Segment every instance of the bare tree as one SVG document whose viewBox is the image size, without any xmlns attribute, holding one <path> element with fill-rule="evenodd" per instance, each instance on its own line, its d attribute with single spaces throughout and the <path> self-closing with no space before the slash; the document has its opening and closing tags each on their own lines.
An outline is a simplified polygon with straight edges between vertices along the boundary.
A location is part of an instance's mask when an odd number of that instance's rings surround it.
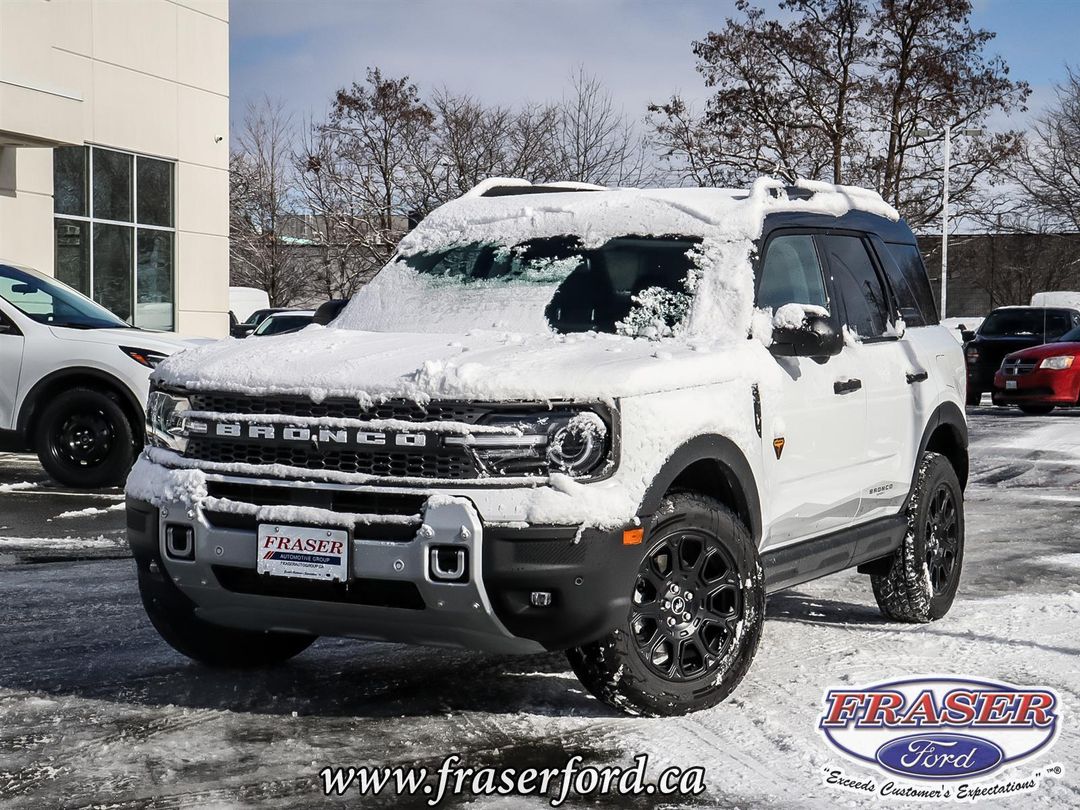
<svg viewBox="0 0 1080 810">
<path fill-rule="evenodd" d="M 387 78 L 377 69 L 369 69 L 366 82 L 337 91 L 326 121 L 313 126 L 297 157 L 305 202 L 320 241 L 325 246 L 324 287 L 335 294 L 348 295 L 374 273 L 389 258 L 408 223 L 429 202 L 424 177 L 430 176 L 435 157 L 432 145 L 432 127 L 436 117 L 420 97 L 418 88 L 407 77 Z"/>
<path fill-rule="evenodd" d="M 1053 223 L 1056 228 L 1080 232 L 1080 71 L 1067 67 L 1067 79 L 1056 88 L 1056 103 L 1036 120 L 1026 142 L 1023 159 L 1013 177 L 1021 184 L 1038 210 Z"/>
<path fill-rule="evenodd" d="M 554 146 L 555 164 L 563 175 L 560 179 L 608 185 L 637 185 L 642 183 L 650 172 L 648 140 L 638 133 L 634 123 L 615 105 L 612 95 L 598 79 L 579 67 L 571 76 L 569 94 L 561 100 L 554 123 Z"/>
<path fill-rule="evenodd" d="M 291 304 L 302 292 L 304 284 L 296 269 L 295 254 L 285 246 L 282 230 L 295 204 L 295 181 L 292 158 L 292 119 L 281 102 L 266 97 L 248 106 L 230 157 L 230 277 L 233 284 L 266 290 L 273 307 Z"/>
<path fill-rule="evenodd" d="M 991 111 L 1022 109 L 1029 92 L 1027 84 L 1009 79 L 1007 66 L 1000 59 L 985 57 L 984 51 L 993 34 L 970 28 L 971 0 L 782 0 L 778 20 L 742 0 L 736 5 L 740 16 L 693 45 L 706 85 L 716 89 L 702 118 L 695 119 L 680 98 L 650 107 L 654 138 L 670 168 L 685 181 L 712 182 L 716 176 L 742 184 L 761 172 L 874 186 L 917 227 L 940 214 L 940 144 L 946 124 L 972 129 L 981 126 Z M 980 208 L 983 182 L 1018 153 L 1020 134 L 1010 132 L 959 143 L 954 153 L 951 197 L 961 215 Z"/>
</svg>

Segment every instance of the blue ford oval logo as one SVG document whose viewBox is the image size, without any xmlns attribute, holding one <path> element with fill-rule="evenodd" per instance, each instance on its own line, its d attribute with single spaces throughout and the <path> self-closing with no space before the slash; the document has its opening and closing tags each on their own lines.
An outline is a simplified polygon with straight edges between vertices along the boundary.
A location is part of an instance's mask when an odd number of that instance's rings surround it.
<svg viewBox="0 0 1080 810">
<path fill-rule="evenodd" d="M 1000 764 L 1005 756 L 1003 749 L 989 740 L 967 735 L 935 732 L 908 736 L 885 743 L 875 752 L 875 758 L 882 767 L 897 774 L 922 778 L 952 779 L 971 776 L 992 770 Z"/>
</svg>

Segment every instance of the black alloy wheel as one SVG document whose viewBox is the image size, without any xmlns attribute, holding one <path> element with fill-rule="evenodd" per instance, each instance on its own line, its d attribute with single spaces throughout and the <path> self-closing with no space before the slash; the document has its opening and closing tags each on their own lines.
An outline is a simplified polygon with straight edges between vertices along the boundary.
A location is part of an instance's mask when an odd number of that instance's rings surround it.
<svg viewBox="0 0 1080 810">
<path fill-rule="evenodd" d="M 575 674 L 592 694 L 613 708 L 635 715 L 660 716 L 680 715 L 714 706 L 728 696 L 743 679 L 755 656 L 763 627 L 765 602 L 764 576 L 756 544 L 743 520 L 715 498 L 694 492 L 674 491 L 665 496 L 645 537 L 644 550 L 634 579 L 626 583 L 629 604 L 625 620 L 598 640 L 568 650 L 567 655 Z"/>
<path fill-rule="evenodd" d="M 741 616 L 741 600 L 738 571 L 730 554 L 715 536 L 702 529 L 678 529 L 654 544 L 640 566 L 633 599 L 631 627 L 637 652 L 648 667 L 659 677 L 672 682 L 694 680 L 717 669 L 730 649 L 735 627 Z"/>
<path fill-rule="evenodd" d="M 926 451 L 920 460 L 906 507 L 907 530 L 899 548 L 888 557 L 876 563 L 870 573 L 875 598 L 883 614 L 891 620 L 921 623 L 942 619 L 952 607 L 959 586 L 963 563 L 965 532 L 963 493 L 956 471 L 944 455 Z"/>
<path fill-rule="evenodd" d="M 959 526 L 958 513 L 951 489 L 942 482 L 933 494 L 927 513 L 925 530 L 927 538 L 926 562 L 933 595 L 936 597 L 948 591 L 952 585 L 954 576 L 958 568 L 957 563 L 959 551 Z"/>
</svg>

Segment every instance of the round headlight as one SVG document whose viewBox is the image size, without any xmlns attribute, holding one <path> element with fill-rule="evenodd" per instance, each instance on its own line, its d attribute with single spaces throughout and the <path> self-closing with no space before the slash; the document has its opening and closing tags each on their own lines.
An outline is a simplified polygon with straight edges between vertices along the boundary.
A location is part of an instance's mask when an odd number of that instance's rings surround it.
<svg viewBox="0 0 1080 810">
<path fill-rule="evenodd" d="M 555 470 L 574 476 L 581 476 L 593 471 L 605 457 L 605 443 L 607 436 L 607 427 L 597 413 L 585 412 L 576 415 L 566 422 L 558 424 L 551 430 L 547 452 L 548 461 Z"/>
<path fill-rule="evenodd" d="M 165 391 L 155 390 L 150 393 L 146 410 L 146 434 L 148 443 L 153 446 L 175 450 L 182 453 L 186 449 L 187 441 L 185 422 L 182 414 L 191 408 L 187 398 L 175 396 Z"/>
</svg>

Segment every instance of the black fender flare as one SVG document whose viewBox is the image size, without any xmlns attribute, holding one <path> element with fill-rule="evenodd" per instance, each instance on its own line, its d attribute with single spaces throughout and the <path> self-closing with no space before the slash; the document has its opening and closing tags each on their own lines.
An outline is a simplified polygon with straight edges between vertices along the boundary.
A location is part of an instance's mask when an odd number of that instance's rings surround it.
<svg viewBox="0 0 1080 810">
<path fill-rule="evenodd" d="M 121 379 L 107 372 L 92 367 L 74 366 L 64 368 L 50 373 L 36 383 L 24 399 L 20 408 L 16 423 L 16 431 L 28 442 L 30 441 L 29 430 L 32 418 L 38 410 L 42 393 L 58 383 L 68 379 L 73 381 L 89 379 L 119 393 L 123 398 L 123 408 L 129 411 L 134 421 L 133 426 L 137 432 L 141 431 L 144 417 L 144 408 L 135 395 Z"/>
<path fill-rule="evenodd" d="M 914 469 L 912 475 L 912 488 L 918 473 L 919 461 L 929 445 L 932 437 L 939 428 L 944 427 L 948 430 L 961 456 L 957 458 L 950 458 L 961 484 L 962 489 L 966 487 L 969 469 L 968 462 L 968 448 L 969 444 L 967 423 L 963 410 L 954 402 L 948 401 L 940 404 L 932 413 L 926 424 L 921 439 Z"/>
<path fill-rule="evenodd" d="M 641 502 L 639 514 L 646 516 L 654 514 L 660 507 L 663 497 L 679 476 L 693 464 L 703 461 L 715 462 L 735 501 L 735 511 L 747 519 L 750 532 L 755 541 L 760 541 L 762 534 L 761 504 L 756 477 L 742 450 L 729 438 L 716 434 L 704 434 L 691 439 L 680 446 L 670 455 L 654 478 Z"/>
</svg>

